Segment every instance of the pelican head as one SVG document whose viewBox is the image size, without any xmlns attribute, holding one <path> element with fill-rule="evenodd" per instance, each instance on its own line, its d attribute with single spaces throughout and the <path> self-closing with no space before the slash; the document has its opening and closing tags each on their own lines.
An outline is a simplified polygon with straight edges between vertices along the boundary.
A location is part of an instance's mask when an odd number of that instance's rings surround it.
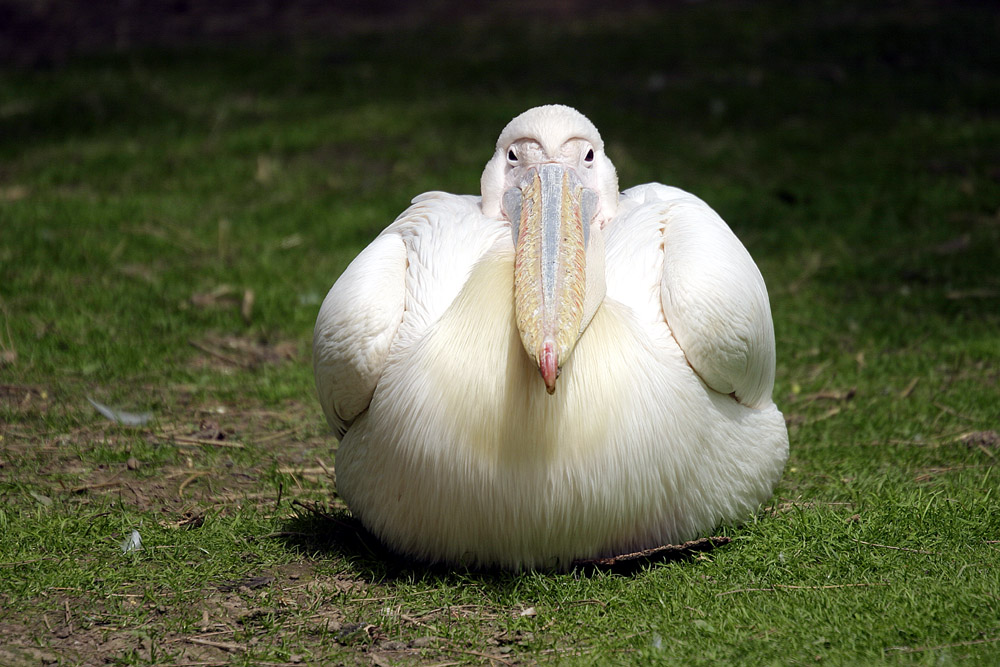
<svg viewBox="0 0 1000 667">
<path fill-rule="evenodd" d="M 538 366 L 548 393 L 554 393 L 556 380 L 580 336 L 592 318 L 604 296 L 604 258 L 602 225 L 615 216 L 619 202 L 616 171 L 604 151 L 604 144 L 595 126 L 577 110 L 557 104 L 532 108 L 513 119 L 502 132 L 482 177 L 482 208 L 485 215 L 510 221 L 515 251 L 514 297 L 516 322 L 524 348 Z"/>
</svg>

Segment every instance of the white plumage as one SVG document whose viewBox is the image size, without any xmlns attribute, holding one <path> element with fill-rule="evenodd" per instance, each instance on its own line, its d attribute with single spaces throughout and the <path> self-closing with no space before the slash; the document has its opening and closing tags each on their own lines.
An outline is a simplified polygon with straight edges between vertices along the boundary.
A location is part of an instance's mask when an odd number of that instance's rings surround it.
<svg viewBox="0 0 1000 667">
<path fill-rule="evenodd" d="M 393 549 L 423 560 L 515 568 L 561 568 L 576 559 L 618 554 L 690 539 L 723 523 L 746 519 L 768 498 L 784 467 L 789 447 L 783 417 L 771 400 L 775 358 L 771 317 L 763 279 L 743 246 L 709 205 L 679 189 L 656 184 L 637 186 L 617 196 L 617 180 L 594 125 L 572 108 L 548 105 L 527 111 L 507 125 L 482 178 L 483 197 L 425 193 L 359 255 L 335 283 L 320 310 L 314 337 L 314 365 L 320 403 L 341 441 L 336 457 L 337 489 L 356 516 Z M 544 164 L 574 174 L 560 182 L 597 194 L 596 213 L 575 199 L 543 221 L 584 227 L 586 288 L 574 347 L 534 351 L 515 303 L 515 253 L 510 217 L 531 227 L 531 210 L 551 205 L 530 196 L 528 181 L 545 182 Z M 557 354 L 559 370 L 545 364 L 549 353 Z"/>
</svg>

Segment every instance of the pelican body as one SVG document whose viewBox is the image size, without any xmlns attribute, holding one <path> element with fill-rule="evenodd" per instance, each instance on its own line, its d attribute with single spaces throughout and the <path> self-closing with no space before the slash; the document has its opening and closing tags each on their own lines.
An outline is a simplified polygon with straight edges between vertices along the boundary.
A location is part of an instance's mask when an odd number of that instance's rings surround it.
<svg viewBox="0 0 1000 667">
<path fill-rule="evenodd" d="M 361 522 L 392 549 L 420 560 L 509 569 L 562 569 L 576 560 L 626 553 L 691 539 L 725 523 L 747 519 L 771 494 L 788 458 L 788 439 L 783 417 L 772 400 L 776 348 L 767 293 L 757 266 L 724 221 L 704 201 L 679 189 L 654 183 L 619 192 L 616 173 L 594 124 L 573 108 L 551 105 L 530 109 L 508 123 L 482 176 L 482 197 L 431 192 L 421 195 L 352 262 L 331 289 L 320 310 L 314 334 L 314 369 L 321 407 L 340 440 L 335 462 L 338 491 Z"/>
</svg>

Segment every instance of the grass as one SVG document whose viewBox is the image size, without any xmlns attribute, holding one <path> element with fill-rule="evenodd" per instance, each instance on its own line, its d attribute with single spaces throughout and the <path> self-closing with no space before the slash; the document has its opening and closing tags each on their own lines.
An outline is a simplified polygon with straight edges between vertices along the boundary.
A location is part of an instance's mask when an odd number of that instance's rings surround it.
<svg viewBox="0 0 1000 667">
<path fill-rule="evenodd" d="M 0 626 L 3 664 L 318 664 L 901 663 L 1000 662 L 1000 436 L 1000 209 L 1000 58 L 995 48 L 996 18 L 985 5 L 903 4 L 887 6 L 768 3 L 687 4 L 640 16 L 537 22 L 524 31 L 507 18 L 380 32 L 256 48 L 202 47 L 79 56 L 52 70 L 0 70 Z M 748 246 L 769 285 L 779 347 L 776 399 L 790 423 L 791 461 L 770 505 L 751 523 L 720 530 L 733 541 L 721 548 L 628 572 L 497 574 L 429 569 L 396 560 L 349 530 L 330 475 L 336 451 L 313 397 L 309 344 L 319 300 L 354 255 L 420 191 L 474 192 L 497 133 L 515 113 L 549 100 L 577 105 L 601 128 L 624 186 L 655 179 L 692 190 L 718 209 Z M 137 429 L 114 425 L 94 412 L 86 397 L 132 412 L 151 411 L 154 421 Z M 122 554 L 122 540 L 138 528 L 145 549 Z"/>
</svg>

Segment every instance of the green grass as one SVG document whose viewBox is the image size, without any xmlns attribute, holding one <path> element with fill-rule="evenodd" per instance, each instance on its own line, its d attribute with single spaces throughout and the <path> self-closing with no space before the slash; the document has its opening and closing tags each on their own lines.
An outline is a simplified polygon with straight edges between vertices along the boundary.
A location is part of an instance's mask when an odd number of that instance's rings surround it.
<svg viewBox="0 0 1000 667">
<path fill-rule="evenodd" d="M 518 29 L 507 19 L 249 49 L 208 47 L 78 57 L 53 70 L 0 70 L 0 525 L 0 664 L 237 664 L 611 663 L 810 664 L 1000 662 L 1000 297 L 1000 63 L 995 12 L 984 6 L 771 3 L 679 5 L 636 21 L 590 18 Z M 791 460 L 770 506 L 749 524 L 719 529 L 733 542 L 714 551 L 623 573 L 497 574 L 430 569 L 396 560 L 300 503 L 342 513 L 331 478 L 335 450 L 313 395 L 309 344 L 319 301 L 345 266 L 416 194 L 431 189 L 472 193 L 502 125 L 528 106 L 553 100 L 577 106 L 601 129 L 624 186 L 656 179 L 694 191 L 721 212 L 755 257 L 769 286 L 779 347 L 775 398 L 790 422 Z M 155 417 L 146 428 L 117 427 L 96 414 L 85 398 Z M 136 527 L 146 548 L 123 555 L 120 542 Z"/>
</svg>

